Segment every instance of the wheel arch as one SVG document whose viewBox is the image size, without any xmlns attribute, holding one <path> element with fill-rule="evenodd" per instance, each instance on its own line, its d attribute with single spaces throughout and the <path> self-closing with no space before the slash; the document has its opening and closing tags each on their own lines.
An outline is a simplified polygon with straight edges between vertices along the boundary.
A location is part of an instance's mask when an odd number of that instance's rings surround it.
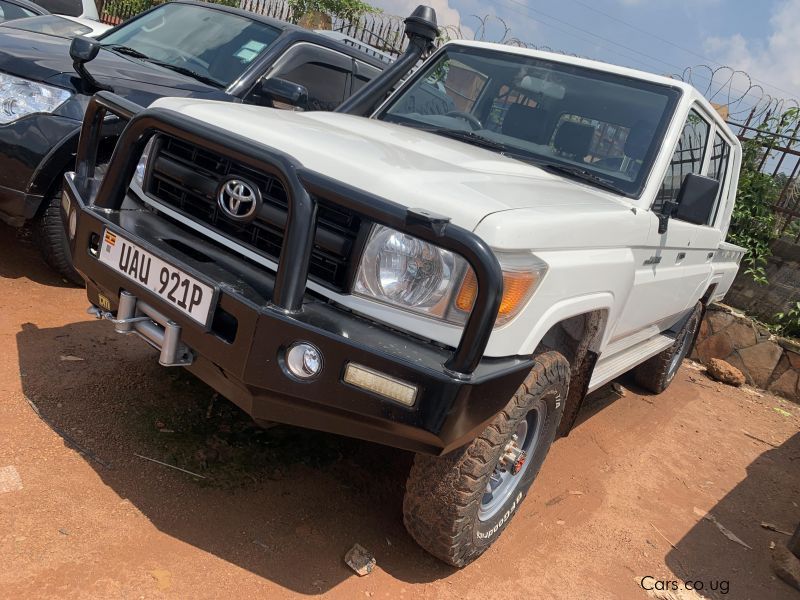
<svg viewBox="0 0 800 600">
<path fill-rule="evenodd" d="M 547 328 L 538 340 L 533 354 L 551 350 L 559 352 L 566 358 L 570 365 L 570 384 L 563 417 L 557 433 L 561 436 L 567 435 L 574 424 L 588 388 L 589 381 L 603 342 L 606 336 L 612 296 L 603 294 L 584 298 L 554 306 L 550 311 L 551 317 L 546 324 Z"/>
</svg>

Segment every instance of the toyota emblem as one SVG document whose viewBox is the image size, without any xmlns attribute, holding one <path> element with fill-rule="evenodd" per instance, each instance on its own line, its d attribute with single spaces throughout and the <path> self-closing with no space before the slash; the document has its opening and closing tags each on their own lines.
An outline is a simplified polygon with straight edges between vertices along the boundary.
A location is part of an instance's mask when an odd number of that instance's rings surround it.
<svg viewBox="0 0 800 600">
<path fill-rule="evenodd" d="M 257 186 L 239 178 L 232 178 L 223 182 L 219 189 L 217 196 L 218 204 L 227 217 L 240 221 L 247 221 L 253 219 L 261 203 L 261 195 Z"/>
</svg>

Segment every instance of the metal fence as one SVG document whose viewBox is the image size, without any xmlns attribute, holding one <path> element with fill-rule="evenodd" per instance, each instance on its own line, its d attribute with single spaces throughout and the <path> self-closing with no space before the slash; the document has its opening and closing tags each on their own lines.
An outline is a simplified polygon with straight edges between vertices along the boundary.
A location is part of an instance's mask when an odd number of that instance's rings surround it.
<svg viewBox="0 0 800 600">
<path fill-rule="evenodd" d="M 763 126 L 752 126 L 752 116 L 743 123 L 729 122 L 730 126 L 738 131 L 738 136 L 743 143 L 756 143 L 760 148 L 758 170 L 772 177 L 780 191 L 772 206 L 775 216 L 776 233 L 779 237 L 791 239 L 796 243 L 800 243 L 800 181 L 797 177 L 800 173 L 800 120 L 787 128 L 781 128 L 783 132 L 766 130 Z M 764 122 L 770 120 L 768 114 Z"/>
</svg>

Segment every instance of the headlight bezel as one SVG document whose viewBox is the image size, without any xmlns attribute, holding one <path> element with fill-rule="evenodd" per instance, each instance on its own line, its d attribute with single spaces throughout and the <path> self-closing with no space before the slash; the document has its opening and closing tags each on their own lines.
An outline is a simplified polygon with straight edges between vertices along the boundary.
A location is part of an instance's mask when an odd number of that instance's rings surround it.
<svg viewBox="0 0 800 600">
<path fill-rule="evenodd" d="M 351 290 L 353 295 L 366 300 L 386 305 L 398 310 L 453 325 L 464 326 L 475 302 L 473 297 L 468 309 L 457 305 L 466 282 L 472 277 L 474 282 L 474 273 L 466 261 L 460 256 L 436 245 L 384 225 L 374 224 L 362 249 Z M 450 267 L 448 277 L 435 287 L 440 293 L 435 300 L 414 305 L 400 302 L 381 292 L 374 262 L 378 253 L 373 246 L 386 239 L 388 235 L 415 240 L 420 247 L 437 252 Z M 544 278 L 548 268 L 547 264 L 529 251 L 516 252 L 493 250 L 503 270 L 504 285 L 503 300 L 494 328 L 498 328 L 513 320 L 526 306 Z M 513 299 L 513 306 L 507 307 L 507 288 L 510 281 L 519 281 L 520 275 L 527 278 L 526 289 L 517 292 Z"/>
<path fill-rule="evenodd" d="M 52 114 L 74 95 L 69 90 L 37 81 L 31 80 L 0 72 L 0 126 L 8 125 L 30 116 L 38 114 Z M 23 99 L 23 104 L 13 102 L 19 99 Z M 34 93 L 24 93 L 25 89 L 34 91 Z"/>
</svg>

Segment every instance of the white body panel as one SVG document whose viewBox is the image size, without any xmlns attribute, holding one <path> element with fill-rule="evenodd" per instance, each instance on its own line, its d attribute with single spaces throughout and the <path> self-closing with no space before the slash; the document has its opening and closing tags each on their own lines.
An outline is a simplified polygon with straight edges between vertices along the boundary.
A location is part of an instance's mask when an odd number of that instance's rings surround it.
<svg viewBox="0 0 800 600">
<path fill-rule="evenodd" d="M 530 250 L 549 265 L 548 271 L 528 304 L 514 320 L 495 329 L 486 351 L 487 356 L 527 355 L 534 351 L 549 329 L 563 319 L 591 311 L 603 311 L 603 333 L 595 349 L 600 355 L 595 386 L 662 350 L 671 339 L 660 334 L 672 326 L 716 283 L 712 299 L 719 299 L 727 290 L 738 268 L 741 249 L 723 242 L 732 209 L 741 157 L 740 144 L 708 102 L 692 86 L 671 79 L 583 59 L 501 45 L 503 51 L 546 58 L 678 87 L 681 97 L 641 196 L 631 199 L 543 171 L 537 167 L 468 144 L 399 125 L 344 114 L 285 112 L 249 106 L 170 98 L 156 101 L 153 106 L 188 115 L 287 153 L 312 170 L 409 207 L 421 207 L 448 216 L 455 223 L 474 232 L 497 250 Z M 721 208 L 712 226 L 698 226 L 671 218 L 666 234 L 658 234 L 658 217 L 650 210 L 690 109 L 701 112 L 712 124 L 711 136 L 718 132 L 732 148 L 730 173 L 723 188 Z M 462 328 L 310 284 L 316 291 L 361 314 L 447 345 L 457 344 Z M 478 42 L 456 42 L 472 46 L 486 45 Z M 255 257 L 271 269 L 276 265 Z"/>
</svg>

